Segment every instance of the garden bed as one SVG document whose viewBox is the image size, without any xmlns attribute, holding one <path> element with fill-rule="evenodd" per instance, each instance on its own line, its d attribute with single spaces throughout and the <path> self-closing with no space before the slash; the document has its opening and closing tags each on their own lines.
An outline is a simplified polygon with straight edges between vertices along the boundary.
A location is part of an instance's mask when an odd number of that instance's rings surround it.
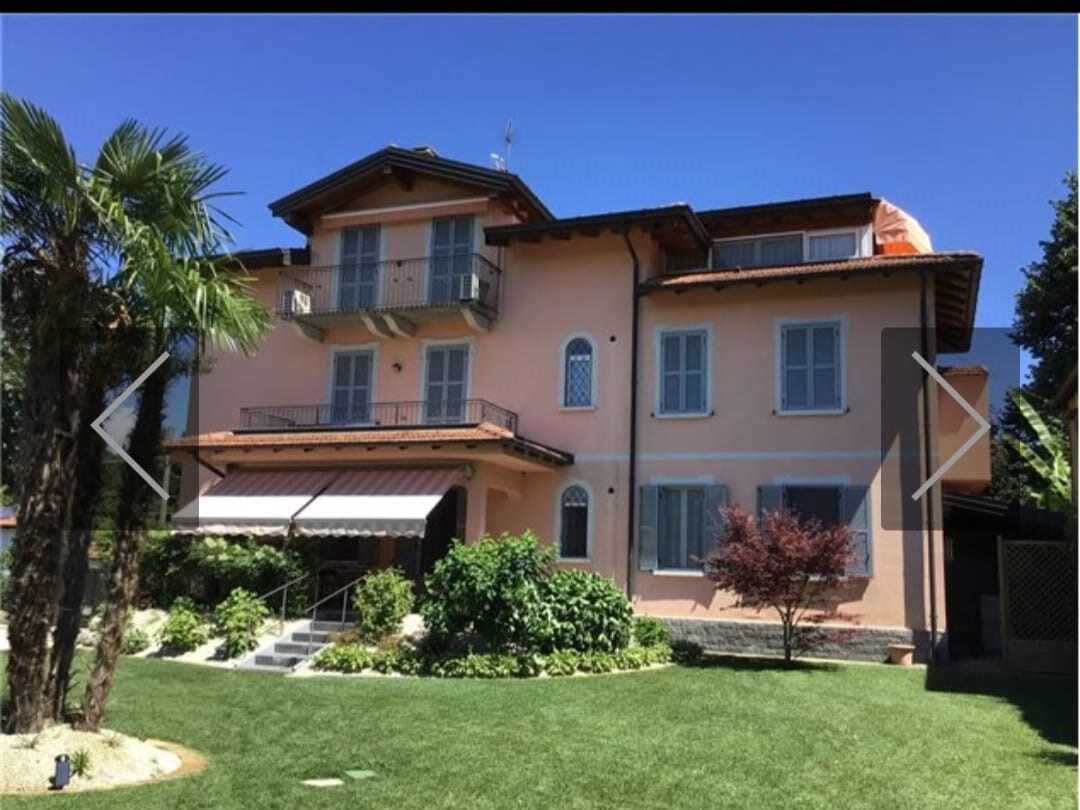
<svg viewBox="0 0 1080 810">
<path fill-rule="evenodd" d="M 62 792 L 77 792 L 122 787 L 186 774 L 202 768 L 206 761 L 200 755 L 183 747 L 157 741 L 145 740 L 109 731 L 95 732 L 77 731 L 66 725 L 53 725 L 38 734 L 0 735 L 0 794 L 45 792 L 50 790 L 50 777 L 54 775 L 55 757 L 66 753 L 72 766 L 71 779 Z"/>
</svg>

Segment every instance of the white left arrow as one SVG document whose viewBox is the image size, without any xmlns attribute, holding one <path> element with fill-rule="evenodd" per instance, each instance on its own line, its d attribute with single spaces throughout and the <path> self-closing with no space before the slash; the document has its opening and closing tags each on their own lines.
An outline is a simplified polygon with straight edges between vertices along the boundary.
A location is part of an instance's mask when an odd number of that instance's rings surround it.
<svg viewBox="0 0 1080 810">
<path fill-rule="evenodd" d="M 123 402 L 156 370 L 169 358 L 169 352 L 165 351 L 136 379 L 125 389 L 123 393 L 106 408 L 91 424 L 92 429 L 97 432 L 110 448 L 117 454 L 135 471 L 141 476 L 144 480 L 162 499 L 167 501 L 169 497 L 167 491 L 144 469 L 136 463 L 120 444 L 109 433 L 105 431 L 102 425 Z"/>
<path fill-rule="evenodd" d="M 917 500 L 953 466 L 991 427 L 988 421 L 948 383 L 944 377 L 917 351 L 912 351 L 912 358 L 940 385 L 944 388 L 949 395 L 961 405 L 964 409 L 979 425 L 979 429 L 922 484 L 912 495 L 913 500 Z"/>
</svg>

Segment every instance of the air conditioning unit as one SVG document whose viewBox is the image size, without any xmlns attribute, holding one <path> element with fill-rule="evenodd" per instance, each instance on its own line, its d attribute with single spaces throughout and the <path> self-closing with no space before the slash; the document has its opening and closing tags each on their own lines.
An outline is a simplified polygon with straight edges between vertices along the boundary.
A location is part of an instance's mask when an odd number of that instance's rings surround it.
<svg viewBox="0 0 1080 810">
<path fill-rule="evenodd" d="M 295 289 L 283 290 L 280 311 L 281 317 L 286 318 L 290 318 L 296 315 L 303 315 L 310 314 L 311 310 L 311 298 L 308 293 Z"/>
<path fill-rule="evenodd" d="M 460 287 L 459 292 L 459 299 L 462 301 L 473 301 L 478 299 L 480 291 L 479 277 L 473 274 L 459 278 Z"/>
</svg>

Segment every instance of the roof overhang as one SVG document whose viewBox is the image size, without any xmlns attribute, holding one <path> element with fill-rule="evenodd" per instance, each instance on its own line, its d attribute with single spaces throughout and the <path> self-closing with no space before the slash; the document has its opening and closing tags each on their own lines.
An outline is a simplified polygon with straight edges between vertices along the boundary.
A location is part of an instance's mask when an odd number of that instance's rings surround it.
<svg viewBox="0 0 1080 810">
<path fill-rule="evenodd" d="M 712 238 L 722 238 L 757 233 L 779 232 L 793 230 L 825 229 L 868 224 L 872 221 L 876 199 L 868 192 L 699 211 L 697 216 Z"/>
<path fill-rule="evenodd" d="M 524 220 L 546 221 L 553 218 L 552 213 L 517 175 L 431 155 L 423 152 L 391 146 L 387 147 L 305 186 L 271 203 L 269 207 L 273 215 L 281 218 L 301 232 L 310 235 L 317 216 L 341 204 L 372 182 L 391 178 L 404 188 L 411 188 L 416 174 L 434 177 L 481 189 L 502 199 Z"/>
<path fill-rule="evenodd" d="M 969 252 L 887 255 L 831 262 L 808 263 L 778 267 L 731 270 L 707 270 L 695 272 L 657 275 L 638 286 L 639 296 L 663 292 L 682 293 L 695 289 L 721 290 L 734 286 L 760 286 L 785 282 L 805 283 L 815 279 L 837 278 L 842 280 L 860 276 L 878 275 L 887 276 L 900 273 L 927 274 L 933 278 L 935 293 L 935 327 L 938 352 L 964 352 L 969 349 L 974 321 L 977 295 L 983 260 L 978 254 Z"/>
<path fill-rule="evenodd" d="M 538 242 L 545 238 L 566 240 L 574 236 L 598 236 L 605 232 L 622 233 L 635 229 L 645 229 L 661 244 L 675 249 L 705 251 L 710 243 L 708 234 L 690 207 L 684 204 L 552 220 L 545 222 L 531 222 L 485 228 L 487 245 L 504 246 L 516 242 Z"/>
<path fill-rule="evenodd" d="M 370 463 L 379 464 L 451 464 L 482 460 L 518 472 L 548 471 L 573 464 L 573 455 L 486 424 L 395 430 L 243 432 L 221 432 L 182 437 L 166 443 L 166 449 L 175 457 L 191 456 L 211 470 L 222 471 L 233 464 L 254 465 L 314 465 Z"/>
</svg>

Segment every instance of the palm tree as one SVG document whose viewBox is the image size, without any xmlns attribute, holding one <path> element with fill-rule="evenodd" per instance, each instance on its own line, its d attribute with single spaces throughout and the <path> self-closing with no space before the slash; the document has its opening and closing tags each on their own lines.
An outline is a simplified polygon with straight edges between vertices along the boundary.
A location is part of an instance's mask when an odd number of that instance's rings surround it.
<svg viewBox="0 0 1080 810">
<path fill-rule="evenodd" d="M 137 323 L 141 347 L 164 345 L 181 312 L 199 329 L 229 324 L 222 314 L 243 315 L 243 323 L 232 323 L 242 346 L 269 321 L 266 312 L 251 298 L 237 305 L 229 296 L 243 292 L 243 283 L 205 256 L 219 254 L 225 234 L 207 188 L 224 173 L 188 148 L 185 138 L 164 139 L 163 134 L 127 120 L 105 142 L 94 166 L 81 166 L 57 123 L 36 106 L 3 93 L 0 99 L 0 171 L 4 177 L 0 230 L 5 245 L 2 286 L 6 330 L 11 328 L 25 347 L 25 376 L 16 488 L 19 494 L 18 525 L 12 569 L 13 586 L 8 675 L 10 698 L 8 730 L 19 733 L 40 731 L 48 714 L 48 635 L 56 620 L 63 554 L 85 554 L 85 542 L 70 542 L 79 432 L 97 413 L 89 372 L 112 342 L 99 337 L 117 323 Z M 112 589 L 113 617 L 125 618 L 127 582 L 134 579 L 132 557 L 126 553 L 121 558 L 125 590 Z M 152 422 L 145 418 L 132 443 L 135 450 L 160 440 Z M 152 388 L 139 409 L 161 414 Z M 83 463 L 79 478 L 94 476 L 93 463 Z M 114 307 L 96 305 L 111 290 Z"/>
<path fill-rule="evenodd" d="M 123 276 L 136 306 L 146 365 L 167 351 L 171 359 L 143 384 L 127 451 L 136 464 L 149 470 L 160 453 L 166 391 L 170 380 L 186 372 L 198 372 L 203 350 L 210 348 L 252 352 L 270 325 L 269 312 L 252 294 L 246 279 L 238 274 L 219 248 L 228 238 L 216 215 L 209 189 L 225 172 L 187 149 L 182 138 L 163 143 L 158 131 L 130 130 L 123 145 L 102 170 L 112 184 L 154 187 L 155 193 L 141 196 L 138 221 L 157 223 L 156 249 L 125 265 Z M 137 588 L 138 554 L 154 494 L 131 467 L 124 468 L 117 512 L 106 609 L 93 666 L 88 678 L 79 726 L 97 730 L 102 720 L 119 656 L 128 615 Z M 172 152 L 174 170 L 165 176 L 158 172 L 156 154 Z M 154 182 L 144 182 L 146 173 L 155 176 Z"/>
<path fill-rule="evenodd" d="M 93 285 L 102 279 L 105 232 L 87 178 L 56 122 L 40 109 L 5 94 L 0 97 L 0 171 L 5 179 L 0 214 L 0 235 L 4 240 L 3 292 L 6 328 L 17 334 L 26 351 L 19 447 L 17 530 L 12 568 L 13 606 L 9 624 L 10 650 L 7 666 L 10 695 L 8 727 L 17 733 L 40 730 L 46 718 L 47 638 L 56 616 L 56 596 L 68 496 L 73 478 L 77 428 L 82 418 L 85 344 L 78 336 L 87 311 L 82 307 Z"/>
</svg>

